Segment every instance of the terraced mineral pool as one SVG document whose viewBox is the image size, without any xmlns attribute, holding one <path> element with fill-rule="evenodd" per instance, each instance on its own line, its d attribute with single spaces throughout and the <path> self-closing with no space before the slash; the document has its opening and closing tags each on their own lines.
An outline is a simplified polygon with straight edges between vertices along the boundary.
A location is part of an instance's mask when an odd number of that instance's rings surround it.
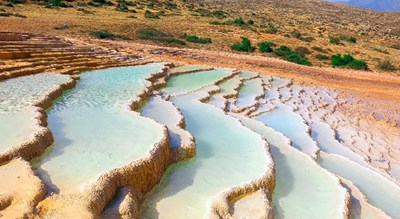
<svg viewBox="0 0 400 219">
<path fill-rule="evenodd" d="M 264 94 L 263 86 L 263 82 L 261 78 L 256 78 L 244 82 L 239 91 L 238 101 L 237 99 L 236 105 L 238 108 L 247 107 L 254 105 L 257 101 L 256 102 L 256 97 Z"/>
<path fill-rule="evenodd" d="M 340 156 L 331 154 L 321 153 L 317 162 L 323 167 L 331 171 L 340 176 L 353 182 L 367 198 L 369 203 L 380 209 L 390 216 L 396 219 L 400 218 L 400 209 L 399 205 L 400 201 L 400 187 L 377 173 L 365 167 Z"/>
<path fill-rule="evenodd" d="M 155 121 L 139 116 L 139 114 L 128 109 L 129 102 L 150 83 L 144 79 L 151 75 L 162 71 L 164 63 L 157 63 L 140 66 L 116 68 L 94 71 L 81 74 L 81 78 L 75 89 L 63 97 L 52 109 L 48 115 L 48 125 L 54 136 L 54 146 L 37 165 L 39 174 L 51 191 L 65 194 L 80 191 L 94 181 L 102 174 L 112 169 L 120 167 L 145 156 L 153 146 L 163 138 L 163 127 Z"/>
<path fill-rule="evenodd" d="M 13 147 L 26 142 L 33 138 L 35 133 L 42 129 L 38 125 L 37 117 L 40 115 L 33 106 L 43 99 L 47 93 L 51 92 L 58 86 L 71 80 L 69 76 L 57 74 L 35 74 L 37 75 L 26 76 L 15 78 L 0 82 L 0 153 L 4 152 Z"/>
<path fill-rule="evenodd" d="M 185 65 L 177 67 L 170 69 L 170 71 L 169 72 L 174 74 L 175 73 L 183 73 L 196 71 L 207 70 L 211 69 L 212 68 L 207 66 L 193 65 Z"/>
<path fill-rule="evenodd" d="M 202 103 L 197 100 L 202 95 L 200 91 L 188 95 L 176 97 L 172 100 L 181 110 L 186 119 L 187 130 L 195 136 L 197 144 L 197 153 L 195 158 L 184 162 L 179 163 L 170 168 L 168 172 L 164 177 L 161 184 L 157 187 L 148 195 L 143 208 L 143 218 L 203 218 L 207 215 L 207 211 L 210 200 L 221 192 L 232 186 L 239 185 L 251 180 L 260 178 L 266 170 L 268 162 L 271 162 L 266 155 L 264 143 L 260 137 L 248 129 L 243 127 L 237 120 L 224 114 L 224 112 L 210 105 Z"/>
<path fill-rule="evenodd" d="M 151 97 L 141 112 L 141 116 L 142 115 L 146 117 L 151 118 L 158 122 L 167 126 L 170 135 L 170 139 L 171 147 L 178 147 L 186 143 L 190 140 L 190 134 L 186 131 L 177 126 L 181 123 L 181 118 L 177 108 L 170 102 L 162 99 L 162 98 L 158 96 L 156 97 Z"/>
<path fill-rule="evenodd" d="M 220 88 L 221 89 L 220 92 L 221 95 L 225 95 L 230 94 L 235 92 L 235 88 L 241 83 L 241 78 L 238 76 L 234 76 L 234 77 L 227 80 L 223 82 L 218 85 Z"/>
<path fill-rule="evenodd" d="M 337 154 L 345 157 L 362 165 L 367 165 L 363 158 L 348 148 L 339 143 L 334 137 L 334 132 L 331 127 L 327 124 L 323 122 L 319 121 L 314 121 L 312 125 L 311 126 L 312 130 L 311 134 L 313 139 L 317 142 L 322 151 L 329 153 Z"/>
<path fill-rule="evenodd" d="M 249 71 L 244 70 L 240 72 L 239 76 L 244 79 L 248 79 L 250 78 L 257 77 L 258 75 L 257 73 Z"/>
<path fill-rule="evenodd" d="M 203 87 L 216 82 L 226 76 L 232 74 L 232 70 L 228 69 L 218 68 L 218 69 L 207 71 L 202 71 L 189 74 L 182 74 L 173 76 L 168 80 L 166 88 L 162 89 L 162 91 L 168 93 L 172 95 L 178 95 L 197 90 Z"/>
<path fill-rule="evenodd" d="M 277 77 L 273 77 L 273 80 L 271 82 L 271 87 L 274 88 L 280 88 L 286 86 L 290 83 L 290 80 L 288 79 Z"/>
<path fill-rule="evenodd" d="M 305 124 L 300 116 L 291 110 L 291 108 L 277 101 L 273 101 L 273 104 L 278 107 L 267 113 L 263 114 L 256 119 L 261 121 L 269 126 L 274 129 L 282 133 L 293 141 L 293 146 L 312 157 L 316 157 L 315 153 L 317 152 L 318 148 L 316 144 L 313 140 L 308 134 L 308 126 Z"/>
<path fill-rule="evenodd" d="M 38 121 L 34 118 L 39 114 L 34 111 L 28 112 L 30 111 L 19 111 L 21 112 L 15 111 L 17 112 L 0 112 L 0 153 L 4 153 L 13 147 L 18 146 L 32 139 L 33 139 L 35 133 L 37 133 L 41 128 L 37 125 Z"/>
<path fill-rule="evenodd" d="M 276 184 L 273 199 L 274 218 L 342 218 L 345 196 L 345 190 L 339 184 L 338 179 L 322 168 L 308 156 L 290 146 L 289 141 L 284 135 L 256 121 L 243 116 L 239 116 L 244 125 L 250 128 L 257 133 L 265 137 L 270 144 L 273 158 L 275 162 L 276 172 Z"/>
</svg>

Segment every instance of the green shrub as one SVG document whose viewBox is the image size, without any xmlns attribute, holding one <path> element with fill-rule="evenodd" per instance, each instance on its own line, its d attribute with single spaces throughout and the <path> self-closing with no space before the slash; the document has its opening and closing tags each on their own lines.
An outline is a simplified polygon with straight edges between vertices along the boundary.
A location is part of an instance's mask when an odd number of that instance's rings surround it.
<svg viewBox="0 0 400 219">
<path fill-rule="evenodd" d="M 296 53 L 286 46 L 280 46 L 279 48 L 274 50 L 274 54 L 290 62 L 296 63 L 302 65 L 311 66 L 311 63 L 305 58 Z"/>
<path fill-rule="evenodd" d="M 329 60 L 329 57 L 326 55 L 321 54 L 317 54 L 316 56 L 315 54 L 315 58 L 319 60 Z"/>
<path fill-rule="evenodd" d="M 221 19 L 226 17 L 225 12 L 221 10 L 216 10 L 212 11 L 209 15 L 209 16 L 214 17 L 220 18 Z"/>
<path fill-rule="evenodd" d="M 386 60 L 382 61 L 379 61 L 378 64 L 379 69 L 383 70 L 384 71 L 392 71 L 396 70 L 396 67 L 390 62 L 392 61 Z"/>
<path fill-rule="evenodd" d="M 252 20 L 248 20 L 247 23 L 249 25 L 254 25 L 254 21 Z"/>
<path fill-rule="evenodd" d="M 212 43 L 212 42 L 211 38 L 201 38 L 194 35 L 190 35 L 188 36 L 184 36 L 185 40 L 189 42 L 197 43 L 202 44 L 207 44 Z"/>
<path fill-rule="evenodd" d="M 291 32 L 291 34 L 294 38 L 301 39 L 301 35 L 302 36 L 300 31 L 296 30 L 295 30 Z"/>
<path fill-rule="evenodd" d="M 154 29 L 140 29 L 142 30 L 138 30 L 137 32 L 139 39 L 156 41 L 169 43 L 174 44 L 183 45 L 187 44 L 184 41 L 174 38 L 158 30 Z"/>
<path fill-rule="evenodd" d="M 311 42 L 315 41 L 315 38 L 313 37 L 305 37 L 301 39 L 302 41 L 307 42 Z"/>
<path fill-rule="evenodd" d="M 336 37 L 329 37 L 329 42 L 333 44 L 339 45 L 341 41 L 340 38 Z"/>
<path fill-rule="evenodd" d="M 251 45 L 251 41 L 247 38 L 245 37 L 241 37 L 242 40 L 240 44 L 234 44 L 230 47 L 232 50 L 248 52 L 252 52 L 256 49 Z"/>
<path fill-rule="evenodd" d="M 273 25 L 275 24 L 269 23 L 267 27 L 267 28 L 266 32 L 272 34 L 274 34 L 278 32 L 278 29 Z"/>
<path fill-rule="evenodd" d="M 271 48 L 277 45 L 271 42 L 260 42 L 259 44 L 258 42 L 259 51 L 262 53 L 269 53 L 273 52 L 273 48 Z"/>
<path fill-rule="evenodd" d="M 362 60 L 358 60 L 354 58 L 349 54 L 346 54 L 342 57 L 341 53 L 336 55 L 333 55 L 331 58 L 331 65 L 335 67 L 345 67 L 360 70 L 367 70 L 368 68 L 367 64 L 366 62 Z"/>
<path fill-rule="evenodd" d="M 68 5 L 67 5 L 61 0 L 51 0 L 50 5 L 54 7 L 68 7 Z"/>
<path fill-rule="evenodd" d="M 101 31 L 94 31 L 90 32 L 89 36 L 90 35 L 96 37 L 100 39 L 108 39 L 113 38 L 116 36 L 108 31 L 104 30 L 99 30 Z"/>
<path fill-rule="evenodd" d="M 240 26 L 245 25 L 245 21 L 241 18 L 238 18 L 234 19 L 232 23 L 237 26 Z"/>
<path fill-rule="evenodd" d="M 285 46 L 280 46 L 279 48 L 274 51 L 274 54 L 281 57 L 286 56 L 293 52 L 289 47 Z"/>
<path fill-rule="evenodd" d="M 357 42 L 357 38 L 353 37 L 350 37 L 345 40 L 351 43 L 356 43 Z"/>
<path fill-rule="evenodd" d="M 7 12 L 0 12 L 0 16 L 3 17 L 7 17 L 11 16 L 11 14 Z"/>
<path fill-rule="evenodd" d="M 154 8 L 155 4 L 154 2 L 151 2 L 147 4 L 147 7 L 150 8 Z"/>
<path fill-rule="evenodd" d="M 159 15 L 156 14 L 148 10 L 146 10 L 144 16 L 146 17 L 144 18 L 155 19 L 159 19 L 160 18 Z"/>
<path fill-rule="evenodd" d="M 308 48 L 304 47 L 297 47 L 295 50 L 296 53 L 301 56 L 304 57 L 307 55 L 311 54 L 310 50 Z"/>
<path fill-rule="evenodd" d="M 193 11 L 196 12 L 200 14 L 200 16 L 207 17 L 215 17 L 221 19 L 226 18 L 226 13 L 224 11 L 220 10 L 209 11 L 209 10 L 201 8 L 197 9 Z"/>
<path fill-rule="evenodd" d="M 14 4 L 22 4 L 26 3 L 26 0 L 8 0 L 9 3 Z"/>
<path fill-rule="evenodd" d="M 311 48 L 314 50 L 320 52 L 326 53 L 326 52 L 323 48 L 315 46 Z"/>
</svg>

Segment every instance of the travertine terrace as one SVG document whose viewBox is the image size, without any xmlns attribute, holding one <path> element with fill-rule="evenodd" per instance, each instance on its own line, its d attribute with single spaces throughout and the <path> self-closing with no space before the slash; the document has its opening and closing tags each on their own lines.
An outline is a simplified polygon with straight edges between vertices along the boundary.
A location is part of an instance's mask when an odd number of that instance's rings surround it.
<svg viewBox="0 0 400 219">
<path fill-rule="evenodd" d="M 279 75 L 280 62 L 269 75 L 268 68 L 247 64 L 241 67 L 226 62 L 221 65 L 215 64 L 216 54 L 210 56 L 210 63 L 196 61 L 201 56 L 179 60 L 174 56 L 148 54 L 149 49 L 138 52 L 128 46 L 122 52 L 109 42 L 84 43 L 80 40 L 19 33 L 0 33 L 0 188 L 0 218 L 259 218 L 400 218 L 400 135 L 397 110 L 366 115 L 358 92 L 344 89 L 348 85 L 328 86 L 326 82 L 331 80 L 320 75 L 321 69 L 299 67 L 299 75 L 295 73 L 296 66 L 290 65 L 291 74 Z M 309 70 L 323 82 L 310 84 L 298 77 Z M 367 79 L 357 76 L 351 79 L 370 83 L 372 76 Z M 246 57 L 231 56 L 237 59 Z"/>
</svg>

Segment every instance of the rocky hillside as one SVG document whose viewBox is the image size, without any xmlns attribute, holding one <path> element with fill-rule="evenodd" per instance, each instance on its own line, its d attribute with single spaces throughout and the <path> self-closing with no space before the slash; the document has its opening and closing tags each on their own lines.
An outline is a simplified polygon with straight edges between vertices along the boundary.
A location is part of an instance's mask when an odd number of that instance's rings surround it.
<svg viewBox="0 0 400 219">
<path fill-rule="evenodd" d="M 331 57 L 337 54 L 349 54 L 356 60 L 357 68 L 386 72 L 398 75 L 400 66 L 400 13 L 384 13 L 318 0 L 228 0 L 215 1 L 211 0 L 198 1 L 190 0 L 157 0 L 147 1 L 141 0 L 133 1 L 127 0 L 39 1 L 10 0 L 12 1 L 0 1 L 0 29 L 4 31 L 43 33 L 55 35 L 91 37 L 106 39 L 134 41 L 140 43 L 189 48 L 252 54 L 281 58 L 296 63 L 317 66 L 332 66 Z M 246 48 L 240 44 L 243 37 L 250 41 Z M 344 67 L 351 66 L 344 63 Z"/>
</svg>

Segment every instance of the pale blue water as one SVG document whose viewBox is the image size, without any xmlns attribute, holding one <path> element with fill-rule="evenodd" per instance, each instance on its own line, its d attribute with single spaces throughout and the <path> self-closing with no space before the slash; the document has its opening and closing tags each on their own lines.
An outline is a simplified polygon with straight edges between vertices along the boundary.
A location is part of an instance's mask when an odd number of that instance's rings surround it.
<svg viewBox="0 0 400 219">
<path fill-rule="evenodd" d="M 313 140 L 308 134 L 308 126 L 305 124 L 300 116 L 292 111 L 289 107 L 281 103 L 277 102 L 273 102 L 277 107 L 277 108 L 267 113 L 263 114 L 256 119 L 261 121 L 269 126 L 274 129 L 282 133 L 293 141 L 293 146 L 312 157 L 315 156 L 315 152 L 319 149 Z"/>
<path fill-rule="evenodd" d="M 66 75 L 46 73 L 41 73 L 43 74 L 38 74 L 14 78 L 0 82 L 0 112 L 22 110 L 27 107 L 31 107 L 32 106 L 44 97 L 46 93 L 50 92 L 56 88 L 56 86 L 60 85 L 69 81 L 70 77 Z"/>
<path fill-rule="evenodd" d="M 144 79 L 151 75 L 161 71 L 164 66 L 163 62 L 140 66 L 116 68 L 93 71 L 81 74 L 81 78 L 74 90 L 64 96 L 51 110 L 48 114 L 48 125 L 54 136 L 55 143 L 51 151 L 38 164 L 37 172 L 46 183 L 51 191 L 63 193 L 72 193 L 80 191 L 93 182 L 102 174 L 110 170 L 124 165 L 146 156 L 153 146 L 163 138 L 163 127 L 154 121 L 140 116 L 127 108 L 130 101 L 150 83 Z"/>
<path fill-rule="evenodd" d="M 189 74 L 182 74 L 171 77 L 167 82 L 167 87 L 161 90 L 164 92 L 174 95 L 182 94 L 193 91 L 197 90 L 203 87 L 213 83 L 232 73 L 232 69 L 225 69 L 219 68 L 214 70 L 197 72 Z"/>
<path fill-rule="evenodd" d="M 253 120 L 243 116 L 238 116 L 245 125 L 266 138 L 270 144 L 273 158 L 275 162 L 276 172 L 276 184 L 272 204 L 275 218 L 297 218 L 301 219 L 316 218 L 340 218 L 342 214 L 344 204 L 345 190 L 339 186 L 337 179 L 331 175 L 305 154 L 291 147 L 287 138 L 280 133 L 270 128 L 265 126 L 258 121 Z"/>
<path fill-rule="evenodd" d="M 235 105 L 239 108 L 251 106 L 255 104 L 256 102 L 255 97 L 259 96 L 264 94 L 263 86 L 263 82 L 261 78 L 254 78 L 256 79 L 249 80 L 244 82 L 242 86 L 240 87 L 238 99 Z"/>
<path fill-rule="evenodd" d="M 173 101 L 181 110 L 186 118 L 187 130 L 193 134 L 196 139 L 197 153 L 195 158 L 178 164 L 171 167 L 163 179 L 161 185 L 155 189 L 148 195 L 143 208 L 143 218 L 201 218 L 206 217 L 209 201 L 219 193 L 233 186 L 261 177 L 266 170 L 268 162 L 272 162 L 267 158 L 263 142 L 260 137 L 244 127 L 236 120 L 226 115 L 220 110 L 210 105 L 202 103 L 196 100 L 200 96 L 193 92 L 191 95 L 181 96 L 173 99 Z"/>
<path fill-rule="evenodd" d="M 400 188 L 390 181 L 379 174 L 365 167 L 340 156 L 331 154 L 321 153 L 317 162 L 323 167 L 335 173 L 336 174 L 353 182 L 367 198 L 368 202 L 380 209 L 390 216 L 396 219 L 400 217 Z"/>
<path fill-rule="evenodd" d="M 45 98 L 46 94 L 57 88 L 57 86 L 69 81 L 70 77 L 66 75 L 44 73 L 34 75 L 19 77 L 3 81 L 0 82 L 0 153 L 7 151 L 13 147 L 18 146 L 32 139 L 37 132 L 42 129 L 37 124 L 38 122 L 36 117 L 41 116 L 33 106 L 44 98 Z"/>
</svg>

